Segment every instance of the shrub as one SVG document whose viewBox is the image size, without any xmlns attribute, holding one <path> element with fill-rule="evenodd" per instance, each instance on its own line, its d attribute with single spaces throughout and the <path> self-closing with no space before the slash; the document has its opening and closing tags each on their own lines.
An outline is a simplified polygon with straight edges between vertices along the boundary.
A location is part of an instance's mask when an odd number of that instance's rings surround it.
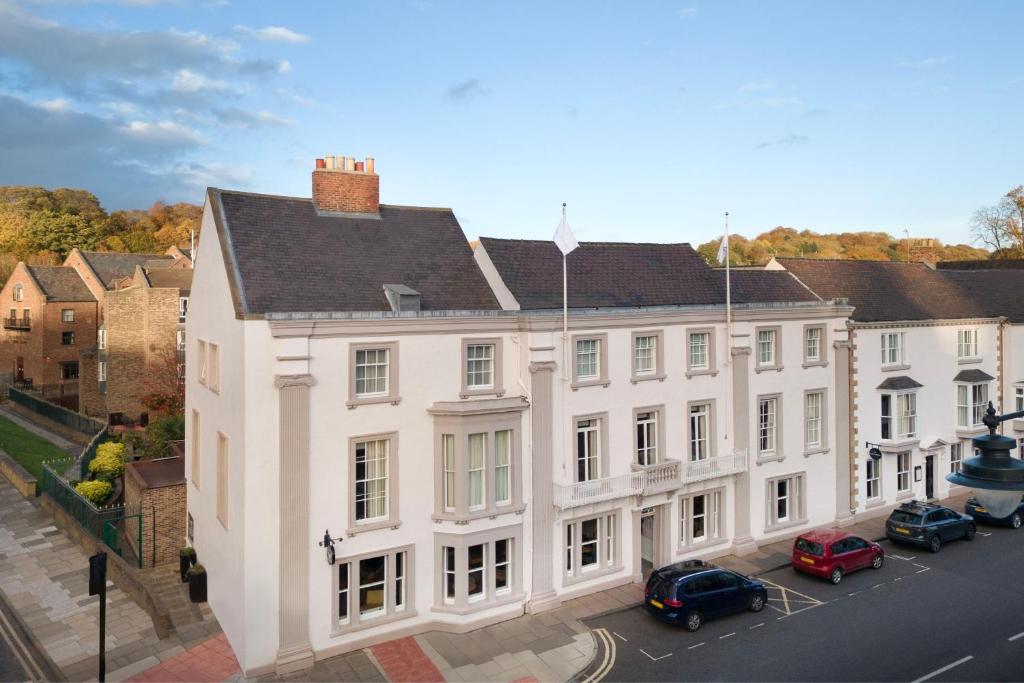
<svg viewBox="0 0 1024 683">
<path fill-rule="evenodd" d="M 170 456 L 170 442 L 183 440 L 185 428 L 183 415 L 164 415 L 154 421 L 146 428 L 144 449 L 146 458 L 161 458 Z"/>
<path fill-rule="evenodd" d="M 126 449 L 123 443 L 106 442 L 98 446 L 96 455 L 90 463 L 88 468 L 90 472 L 94 474 L 95 478 L 110 481 L 123 475 L 125 464 L 124 454 Z"/>
<path fill-rule="evenodd" d="M 109 482 L 101 480 L 95 480 L 81 482 L 74 487 L 76 491 L 95 505 L 100 505 L 110 496 L 113 491 L 113 487 Z"/>
</svg>

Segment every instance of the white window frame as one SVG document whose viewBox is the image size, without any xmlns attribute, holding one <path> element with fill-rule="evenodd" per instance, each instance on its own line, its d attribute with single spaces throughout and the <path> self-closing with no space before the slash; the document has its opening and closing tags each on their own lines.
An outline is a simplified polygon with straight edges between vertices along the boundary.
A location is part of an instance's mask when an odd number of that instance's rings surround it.
<svg viewBox="0 0 1024 683">
<path fill-rule="evenodd" d="M 189 297 L 179 297 L 179 323 L 185 323 L 189 302 Z"/>
<path fill-rule="evenodd" d="M 512 573 L 514 569 L 513 561 L 514 545 L 514 538 L 503 538 L 497 539 L 493 542 L 493 551 L 494 555 L 493 562 L 494 571 L 493 584 L 494 593 L 496 596 L 511 593 L 513 584 L 513 577 Z M 501 587 L 497 586 L 498 576 L 498 570 L 503 567 L 505 571 L 505 585 Z M 505 561 L 499 561 L 498 548 L 501 543 L 505 543 Z"/>
<path fill-rule="evenodd" d="M 689 434 L 688 455 L 690 462 L 704 461 L 712 457 L 711 421 L 712 409 L 712 402 L 695 402 L 688 405 Z"/>
<path fill-rule="evenodd" d="M 577 481 L 591 481 L 601 478 L 602 472 L 602 417 L 589 417 L 575 420 L 575 440 L 574 444 L 575 456 L 575 463 L 574 474 Z M 580 449 L 580 433 L 588 435 L 582 440 L 586 450 L 585 454 Z M 585 476 L 580 475 L 580 464 L 583 464 L 583 472 Z"/>
<path fill-rule="evenodd" d="M 576 382 L 591 382 L 599 380 L 601 376 L 601 341 L 599 338 L 590 337 L 575 339 Z M 581 362 L 581 358 L 586 358 L 586 365 L 591 371 L 586 373 L 583 371 L 584 363 Z M 592 345 L 592 348 L 581 351 L 581 345 Z"/>
<path fill-rule="evenodd" d="M 98 350 L 106 350 L 107 346 L 107 331 L 105 327 L 100 327 L 97 331 L 97 346 Z"/>
<path fill-rule="evenodd" d="M 710 370 L 711 332 L 706 330 L 699 331 L 693 331 L 688 333 L 688 364 L 691 371 Z"/>
<path fill-rule="evenodd" d="M 766 500 L 768 507 L 766 518 L 766 528 L 769 531 L 802 523 L 806 520 L 806 493 L 805 489 L 806 473 L 797 473 L 767 480 L 768 490 Z M 785 515 L 779 516 L 779 500 L 785 500 Z M 785 483 L 785 494 L 780 497 L 780 486 Z"/>
<path fill-rule="evenodd" d="M 390 360 L 391 350 L 385 346 L 380 348 L 356 348 L 355 353 L 355 397 L 358 399 L 385 396 L 389 394 L 390 386 Z M 372 368 L 374 377 L 370 378 L 366 375 Z M 364 372 L 360 378 L 360 370 Z M 362 382 L 362 391 L 359 389 Z M 369 358 L 372 353 L 374 358 Z M 383 388 L 380 387 L 383 381 Z M 371 390 L 367 390 L 369 386 Z"/>
<path fill-rule="evenodd" d="M 220 387 L 219 366 L 219 345 L 212 342 L 208 342 L 208 354 L 209 352 L 207 384 L 210 389 L 215 392 L 219 392 Z"/>
<path fill-rule="evenodd" d="M 824 408 L 825 400 L 823 391 L 809 391 L 805 393 L 804 408 L 804 441 L 806 450 L 813 450 L 823 448 L 825 444 L 824 439 Z"/>
<path fill-rule="evenodd" d="M 14 285 L 12 293 L 13 301 L 20 302 L 24 300 L 24 287 L 22 283 L 18 283 Z"/>
<path fill-rule="evenodd" d="M 385 554 L 364 557 L 351 563 L 357 567 L 356 606 L 360 621 L 370 621 L 387 615 L 389 599 L 389 557 Z M 371 589 L 379 585 L 383 594 L 382 604 L 378 607 L 364 612 L 360 606 L 363 589 Z M 363 563 L 378 559 L 383 559 L 384 576 L 380 579 L 368 582 L 364 584 L 361 569 Z"/>
<path fill-rule="evenodd" d="M 756 333 L 756 348 L 757 352 L 756 363 L 757 367 L 764 368 L 776 367 L 778 364 L 778 332 L 777 328 L 769 328 L 765 329 L 758 329 Z"/>
<path fill-rule="evenodd" d="M 61 309 L 61 323 L 75 323 L 75 310 L 71 308 L 67 308 L 65 309 Z"/>
<path fill-rule="evenodd" d="M 107 365 L 105 360 L 97 360 L 97 382 L 106 382 L 107 378 Z"/>
<path fill-rule="evenodd" d="M 338 569 L 333 572 L 332 583 L 333 591 L 332 636 L 365 628 L 376 627 L 393 621 L 415 616 L 415 577 L 414 546 L 408 545 L 339 558 L 336 563 Z M 360 609 L 361 589 L 381 585 L 380 581 L 363 583 L 360 574 L 361 562 L 384 558 L 383 598 L 381 607 L 364 613 Z M 343 588 L 341 578 L 343 571 L 348 584 Z M 339 617 L 344 600 L 345 616 Z"/>
<path fill-rule="evenodd" d="M 907 366 L 906 339 L 906 332 L 882 332 L 881 338 L 882 368 L 892 368 Z"/>
<path fill-rule="evenodd" d="M 453 512 L 456 508 L 456 491 L 457 487 L 456 480 L 456 463 L 455 446 L 456 434 L 442 434 L 443 483 L 443 509 L 447 512 Z"/>
<path fill-rule="evenodd" d="M 452 546 L 442 546 L 442 594 L 444 603 L 449 604 L 454 604 L 458 593 L 457 564 L 457 549 Z"/>
<path fill-rule="evenodd" d="M 977 359 L 979 356 L 979 332 L 978 328 L 957 329 L 957 351 L 958 359 L 962 360 Z"/>
<path fill-rule="evenodd" d="M 723 513 L 724 489 L 721 488 L 680 497 L 679 502 L 680 518 L 678 546 L 682 548 L 715 543 L 724 539 L 724 517 Z M 694 525 L 698 517 L 703 517 L 704 534 L 698 537 L 694 533 Z M 703 511 L 699 516 L 696 512 L 696 499 L 701 499 Z"/>
<path fill-rule="evenodd" d="M 958 442 L 950 444 L 950 473 L 955 473 L 959 472 L 963 461 L 963 442 Z"/>
<path fill-rule="evenodd" d="M 645 467 L 657 464 L 659 460 L 659 442 L 658 438 L 659 426 L 659 411 L 655 409 L 634 413 L 634 429 L 636 433 L 636 443 L 635 460 L 638 465 Z"/>
<path fill-rule="evenodd" d="M 562 545 L 564 551 L 563 582 L 569 584 L 618 570 L 620 565 L 619 550 L 616 544 L 618 536 L 618 512 L 587 516 L 567 521 L 565 525 L 564 541 Z M 595 563 L 586 566 L 582 566 L 583 548 L 582 525 L 592 521 L 596 524 L 597 531 L 596 538 L 586 543 L 594 545 L 596 559 Z"/>
<path fill-rule="evenodd" d="M 467 545 L 466 550 L 467 563 L 466 570 L 467 594 L 467 601 L 470 603 L 482 601 L 487 599 L 489 594 L 488 587 L 488 575 L 487 571 L 488 565 L 488 543 L 481 542 Z M 471 550 L 476 547 L 480 547 L 480 566 L 477 568 L 471 568 L 469 564 Z M 470 576 L 475 573 L 479 573 L 480 577 L 480 591 L 475 594 L 471 593 L 469 587 Z"/>
<path fill-rule="evenodd" d="M 918 436 L 918 417 L 916 409 L 916 403 L 917 393 L 913 391 L 901 392 L 896 394 L 896 438 L 901 439 L 909 439 Z"/>
<path fill-rule="evenodd" d="M 910 451 L 901 451 L 896 454 L 897 478 L 897 493 L 905 493 L 911 491 L 911 468 L 912 460 Z"/>
<path fill-rule="evenodd" d="M 1015 388 L 1015 412 L 1024 411 L 1024 386 L 1018 385 Z"/>
<path fill-rule="evenodd" d="M 769 457 L 779 454 L 779 422 L 781 398 L 777 395 L 760 397 L 758 401 L 757 446 L 759 457 Z"/>
<path fill-rule="evenodd" d="M 229 485 L 230 475 L 229 438 L 222 432 L 217 433 L 217 464 L 216 515 L 224 529 L 228 529 L 229 517 Z"/>
<path fill-rule="evenodd" d="M 804 330 L 804 363 L 811 364 L 821 363 L 822 359 L 824 328 L 820 326 L 807 326 Z"/>
<path fill-rule="evenodd" d="M 866 461 L 865 474 L 865 485 L 866 483 L 865 493 L 866 499 L 871 500 L 879 499 L 881 496 L 881 459 L 870 458 Z"/>
<path fill-rule="evenodd" d="M 471 511 L 483 510 L 487 504 L 486 484 L 487 480 L 486 474 L 487 458 L 487 432 L 476 432 L 467 435 L 466 453 L 467 509 Z M 473 459 L 473 444 L 477 442 L 480 446 L 479 453 L 479 464 L 474 464 Z M 474 490 L 474 476 L 479 486 Z M 474 493 L 478 494 L 480 500 L 474 501 Z"/>
<path fill-rule="evenodd" d="M 385 438 L 356 441 L 354 457 L 355 468 L 352 474 L 354 502 L 355 506 L 354 519 L 356 525 L 374 524 L 389 518 L 390 506 L 390 481 L 392 477 L 390 470 L 390 456 L 391 441 Z M 378 463 L 383 471 L 371 473 L 371 450 L 376 451 L 372 454 L 374 462 Z M 364 474 L 361 479 L 359 473 L 360 458 L 359 451 L 362 445 Z M 370 493 L 371 484 L 382 483 L 382 491 Z M 369 512 L 376 507 L 380 507 L 379 514 L 370 516 Z M 364 516 L 360 518 L 360 503 L 362 503 Z M 363 484 L 364 490 L 362 494 L 358 493 L 360 484 Z"/>
<path fill-rule="evenodd" d="M 469 343 L 466 347 L 465 387 L 470 391 L 492 390 L 495 386 L 495 373 L 496 345 L 491 343 Z"/>
<path fill-rule="evenodd" d="M 347 480 L 349 489 L 347 534 L 351 536 L 381 528 L 396 527 L 401 523 L 399 519 L 399 441 L 397 432 L 358 435 L 348 438 L 348 469 Z M 357 502 L 367 500 L 368 488 L 361 497 L 357 495 L 357 484 L 361 481 L 367 482 L 384 480 L 383 503 L 384 515 L 357 519 Z M 359 445 L 386 442 L 384 449 L 384 477 L 378 471 L 373 478 L 357 479 Z"/>
<path fill-rule="evenodd" d="M 657 362 L 658 346 L 658 336 L 654 334 L 634 335 L 633 342 L 633 372 L 635 376 L 644 376 L 656 374 L 658 370 Z"/>
<path fill-rule="evenodd" d="M 504 429 L 494 431 L 494 503 L 496 507 L 509 505 L 512 501 L 512 474 L 513 444 L 514 434 L 512 429 Z M 499 496 L 500 482 L 504 482 L 505 495 Z M 498 436 L 504 434 L 504 439 Z M 501 446 L 504 440 L 504 447 Z"/>
<path fill-rule="evenodd" d="M 957 409 L 957 424 L 960 428 L 971 429 L 981 427 L 989 403 L 989 381 L 976 383 L 960 383 L 956 385 Z"/>
</svg>

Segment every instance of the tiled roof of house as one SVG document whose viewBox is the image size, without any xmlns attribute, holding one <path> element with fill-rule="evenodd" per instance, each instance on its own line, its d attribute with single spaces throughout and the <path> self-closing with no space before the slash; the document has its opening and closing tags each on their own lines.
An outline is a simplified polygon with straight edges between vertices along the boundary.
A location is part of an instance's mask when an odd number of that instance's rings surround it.
<svg viewBox="0 0 1024 683">
<path fill-rule="evenodd" d="M 208 193 L 219 221 L 222 210 L 224 220 L 219 226 L 221 243 L 229 269 L 238 313 L 248 315 L 282 312 L 391 311 L 383 287 L 385 283 L 406 285 L 421 293 L 421 310 L 498 310 L 498 303 L 476 263 L 461 227 L 450 209 L 439 209 L 380 205 L 379 216 L 319 214 L 310 199 L 235 192 L 211 188 Z"/>
<path fill-rule="evenodd" d="M 889 377 L 875 388 L 881 390 L 896 391 L 914 389 L 924 386 L 908 376 L 897 376 L 895 377 Z"/>
<path fill-rule="evenodd" d="M 936 264 L 936 268 L 943 270 L 1007 270 L 1024 269 L 1024 259 L 989 259 L 983 260 L 941 261 Z"/>
<path fill-rule="evenodd" d="M 104 287 L 109 287 L 114 280 L 133 275 L 136 266 L 144 266 L 148 261 L 157 260 L 168 260 L 173 263 L 173 257 L 157 254 L 149 254 L 114 252 L 95 252 L 81 251 L 81 255 L 88 264 L 96 273 Z"/>
<path fill-rule="evenodd" d="M 853 319 L 860 322 L 947 319 L 1006 316 L 1005 312 L 993 312 L 992 306 L 981 306 L 975 273 L 939 272 L 924 264 L 883 261 L 843 260 L 822 260 L 779 257 L 777 261 L 820 297 L 827 298 L 845 297 L 854 308 Z M 1016 278 L 1024 281 L 1024 274 L 1017 274 Z"/>
<path fill-rule="evenodd" d="M 730 269 L 731 297 L 732 303 L 738 304 L 749 303 L 795 302 L 813 302 L 822 300 L 790 273 L 783 271 L 771 271 L 760 269 Z M 715 270 L 721 278 L 724 286 L 726 272 L 720 268 Z"/>
<path fill-rule="evenodd" d="M 995 379 L 994 377 L 979 369 L 965 369 L 960 371 L 954 378 L 953 382 L 960 382 L 977 383 L 991 381 Z"/>
<path fill-rule="evenodd" d="M 84 302 L 96 300 L 77 271 L 73 268 L 62 266 L 50 266 L 28 265 L 27 268 L 38 283 L 49 300 L 54 301 Z"/>
<path fill-rule="evenodd" d="M 688 244 L 582 242 L 578 249 L 567 255 L 568 305 L 573 308 L 630 307 L 725 303 L 724 282 Z M 562 254 L 551 240 L 518 240 L 481 237 L 480 242 L 504 282 L 523 310 L 559 309 L 562 305 Z"/>
<path fill-rule="evenodd" d="M 175 268 L 171 269 L 163 268 L 159 268 L 155 270 L 151 270 L 147 268 L 145 271 L 146 276 L 149 281 L 151 286 L 157 288 L 176 288 L 182 296 L 187 296 L 190 292 L 193 270 L 189 268 Z"/>
</svg>

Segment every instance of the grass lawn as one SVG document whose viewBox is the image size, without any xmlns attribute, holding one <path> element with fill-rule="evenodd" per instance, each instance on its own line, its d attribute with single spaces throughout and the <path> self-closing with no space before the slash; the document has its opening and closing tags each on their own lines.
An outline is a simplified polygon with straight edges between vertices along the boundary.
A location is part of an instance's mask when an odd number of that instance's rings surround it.
<svg viewBox="0 0 1024 683">
<path fill-rule="evenodd" d="M 15 460 L 39 481 L 42 481 L 42 463 L 45 461 L 70 457 L 68 453 L 52 443 L 21 427 L 5 417 L 0 416 L 0 448 Z"/>
</svg>

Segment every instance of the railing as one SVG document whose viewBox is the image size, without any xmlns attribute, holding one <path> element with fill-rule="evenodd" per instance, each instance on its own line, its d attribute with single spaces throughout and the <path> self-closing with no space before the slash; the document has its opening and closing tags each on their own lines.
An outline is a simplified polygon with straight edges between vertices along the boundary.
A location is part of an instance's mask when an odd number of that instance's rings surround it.
<svg viewBox="0 0 1024 683">
<path fill-rule="evenodd" d="M 667 460 L 652 466 L 639 468 L 627 474 L 564 485 L 553 484 L 553 504 L 561 510 L 634 495 L 646 495 L 673 490 L 684 484 L 747 471 L 747 452 L 737 450 L 727 455 L 696 461 Z"/>
<path fill-rule="evenodd" d="M 686 484 L 716 477 L 734 474 L 746 471 L 747 467 L 747 450 L 737 450 L 730 454 L 701 460 L 683 462 L 682 479 Z"/>
<path fill-rule="evenodd" d="M 5 329 L 24 330 L 31 330 L 31 318 L 24 318 L 8 317 L 4 318 L 3 325 Z"/>
<path fill-rule="evenodd" d="M 124 507 L 120 505 L 99 508 L 76 492 L 61 474 L 74 463 L 70 460 L 44 463 L 42 469 L 42 492 L 47 494 L 64 510 L 95 538 L 102 539 L 103 529 L 106 522 L 117 520 L 124 516 Z"/>
<path fill-rule="evenodd" d="M 99 444 L 107 438 L 108 434 L 108 426 L 104 426 L 90 441 L 79 457 L 78 462 L 79 477 L 83 480 L 87 478 L 89 465 L 95 456 Z"/>
<path fill-rule="evenodd" d="M 90 435 L 94 435 L 100 432 L 106 426 L 102 422 L 89 418 L 16 388 L 12 386 L 8 390 L 9 397 L 12 401 L 78 432 Z"/>
</svg>

